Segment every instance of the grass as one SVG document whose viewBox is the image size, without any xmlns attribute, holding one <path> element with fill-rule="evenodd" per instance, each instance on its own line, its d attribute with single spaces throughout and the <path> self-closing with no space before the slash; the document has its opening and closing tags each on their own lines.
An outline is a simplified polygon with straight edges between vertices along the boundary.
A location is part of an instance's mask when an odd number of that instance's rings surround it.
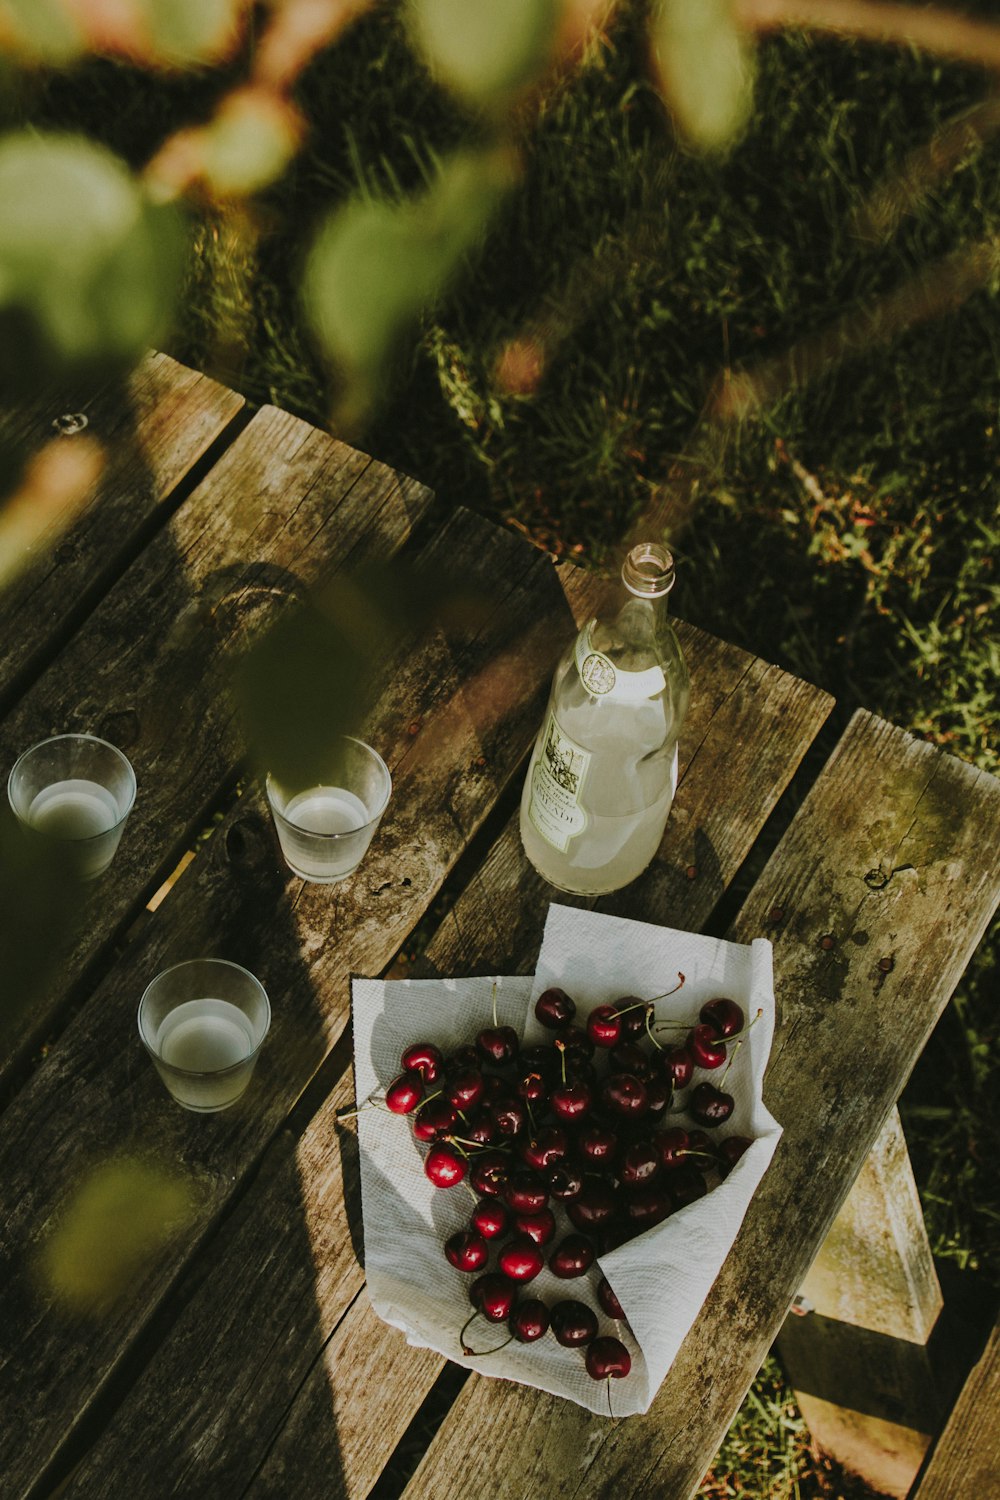
<svg viewBox="0 0 1000 1500">
<path fill-rule="evenodd" d="M 1000 390 L 996 285 L 979 290 L 948 316 L 866 339 L 772 401 L 761 416 L 720 434 L 698 421 L 720 377 L 770 359 L 1000 228 L 997 145 L 972 149 L 881 239 L 859 235 L 857 214 L 916 146 L 983 96 L 978 74 L 906 54 L 784 35 L 761 47 L 755 117 L 745 138 L 725 160 L 702 160 L 679 145 L 645 75 L 637 4 L 572 79 L 553 90 L 526 140 L 526 179 L 473 266 L 404 350 L 362 445 L 457 501 L 518 527 L 551 550 L 599 564 L 683 458 L 697 460 L 694 517 L 671 538 L 679 561 L 678 611 L 835 693 L 840 721 L 861 704 L 995 773 L 1000 767 L 995 728 L 1000 651 L 996 636 Z M 294 169 L 259 208 L 252 239 L 232 212 L 203 212 L 176 353 L 247 392 L 324 423 L 332 386 L 303 328 L 294 280 L 312 224 L 356 186 L 405 193 L 426 178 L 435 157 L 474 129 L 410 58 L 391 12 L 382 7 L 309 69 L 299 90 L 313 133 Z M 1000 1285 L 996 1006 L 1000 945 L 996 929 L 985 941 L 903 1095 L 902 1110 L 935 1253 Z M 15 107 L 34 118 L 85 128 L 140 162 L 179 120 L 204 112 L 216 84 L 206 78 L 158 83 L 97 63 L 81 77 L 33 82 Z M 847 1481 L 817 1468 L 777 1366 L 768 1362 L 706 1480 L 702 1497 L 848 1495 Z M 498 374 L 498 353 L 525 328 L 545 331 L 547 366 L 534 395 L 512 393 Z"/>
</svg>

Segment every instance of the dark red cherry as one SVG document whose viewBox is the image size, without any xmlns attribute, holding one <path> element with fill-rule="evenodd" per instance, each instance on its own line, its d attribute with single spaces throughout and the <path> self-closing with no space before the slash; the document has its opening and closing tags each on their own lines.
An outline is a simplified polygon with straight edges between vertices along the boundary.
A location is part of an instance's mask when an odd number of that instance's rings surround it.
<svg viewBox="0 0 1000 1500">
<path fill-rule="evenodd" d="M 480 1059 L 475 1047 L 471 1044 L 463 1044 L 447 1057 L 445 1061 L 446 1075 L 449 1077 L 458 1072 L 464 1071 L 469 1068 L 480 1068 Z"/>
<path fill-rule="evenodd" d="M 424 1161 L 424 1170 L 430 1181 L 438 1188 L 450 1188 L 462 1181 L 468 1173 L 468 1161 L 451 1145 L 445 1141 L 436 1141 L 431 1147 Z"/>
<path fill-rule="evenodd" d="M 647 1186 L 659 1174 L 661 1167 L 661 1154 L 651 1139 L 643 1139 L 630 1143 L 624 1150 L 619 1168 L 621 1182 L 628 1187 Z"/>
<path fill-rule="evenodd" d="M 549 1099 L 550 1108 L 560 1121 L 573 1122 L 581 1120 L 589 1114 L 593 1104 L 593 1093 L 589 1084 L 583 1081 L 575 1081 L 557 1085 L 551 1092 Z"/>
<path fill-rule="evenodd" d="M 632 1119 L 641 1117 L 648 1107 L 648 1097 L 645 1086 L 637 1077 L 627 1073 L 611 1074 L 605 1079 L 601 1089 L 601 1101 L 605 1109 L 619 1118 Z"/>
<path fill-rule="evenodd" d="M 549 1267 L 553 1274 L 561 1279 L 571 1279 L 584 1275 L 594 1262 L 595 1254 L 592 1243 L 581 1234 L 570 1234 L 563 1239 L 549 1257 Z"/>
<path fill-rule="evenodd" d="M 596 1288 L 596 1294 L 603 1310 L 611 1317 L 617 1320 L 624 1320 L 625 1314 L 617 1297 L 606 1277 L 602 1277 Z"/>
<path fill-rule="evenodd" d="M 605 1004 L 597 1007 L 588 1015 L 586 1026 L 587 1033 L 596 1048 L 614 1048 L 622 1038 L 622 1022 L 616 1007 L 610 1004 Z"/>
<path fill-rule="evenodd" d="M 662 1056 L 662 1066 L 665 1077 L 675 1091 L 683 1090 L 690 1084 L 695 1063 L 692 1053 L 686 1045 L 678 1044 L 664 1049 Z"/>
<path fill-rule="evenodd" d="M 503 1192 L 504 1201 L 516 1212 L 527 1213 L 536 1213 L 547 1205 L 549 1194 L 547 1186 L 537 1172 L 522 1168 L 511 1172 Z"/>
<path fill-rule="evenodd" d="M 745 1023 L 745 1015 L 740 1005 L 732 999 L 721 997 L 706 1002 L 701 1008 L 699 1015 L 700 1021 L 712 1027 L 720 1039 L 728 1039 L 743 1030 Z"/>
<path fill-rule="evenodd" d="M 542 1251 L 532 1238 L 524 1234 L 520 1234 L 508 1241 L 501 1249 L 498 1256 L 498 1266 L 504 1275 L 517 1282 L 525 1282 L 537 1276 L 544 1266 L 544 1257 Z"/>
<path fill-rule="evenodd" d="M 674 1201 L 666 1186 L 653 1185 L 639 1189 L 624 1200 L 623 1211 L 627 1222 L 643 1230 L 649 1228 L 665 1219 L 673 1211 Z"/>
<path fill-rule="evenodd" d="M 462 1137 L 464 1142 L 470 1142 L 478 1146 L 484 1147 L 494 1145 L 500 1136 L 493 1116 L 487 1110 L 478 1110 L 468 1117 L 454 1133 Z"/>
<path fill-rule="evenodd" d="M 495 1197 L 483 1197 L 478 1201 L 473 1210 L 470 1221 L 474 1230 L 485 1239 L 490 1240 L 502 1237 L 510 1228 L 510 1215 L 507 1208 Z"/>
<path fill-rule="evenodd" d="M 646 1034 L 646 1023 L 647 1011 L 652 1012 L 652 1007 L 646 1002 L 633 995 L 620 997 L 614 1004 L 621 1017 L 623 1040 L 634 1040 Z"/>
<path fill-rule="evenodd" d="M 619 1147 L 618 1137 L 611 1127 L 595 1122 L 587 1122 L 576 1138 L 576 1145 L 585 1163 L 589 1165 L 604 1166 L 613 1161 L 617 1154 Z"/>
<path fill-rule="evenodd" d="M 426 1142 L 434 1140 L 454 1129 L 458 1122 L 458 1116 L 456 1111 L 442 1095 L 427 1101 L 414 1113 L 412 1125 L 414 1135 L 418 1140 Z"/>
<path fill-rule="evenodd" d="M 529 1343 L 537 1341 L 548 1331 L 550 1320 L 549 1311 L 545 1304 L 538 1299 L 526 1299 L 513 1309 L 508 1319 L 508 1326 L 512 1335 L 518 1342 Z"/>
<path fill-rule="evenodd" d="M 752 1142 L 748 1137 L 733 1135 L 718 1143 L 717 1149 L 720 1173 L 727 1176 L 729 1171 L 749 1148 Z"/>
<path fill-rule="evenodd" d="M 482 1101 L 484 1093 L 484 1077 L 481 1070 L 477 1067 L 463 1070 L 450 1076 L 444 1087 L 445 1096 L 454 1108 L 464 1112 L 474 1108 Z"/>
<path fill-rule="evenodd" d="M 698 1067 L 714 1070 L 724 1064 L 727 1056 L 725 1044 L 717 1035 L 713 1027 L 704 1023 L 692 1028 L 686 1041 L 686 1045 Z"/>
<path fill-rule="evenodd" d="M 666 1112 L 671 1102 L 673 1095 L 673 1089 L 664 1077 L 654 1077 L 646 1080 L 647 1100 L 647 1115 L 650 1120 L 660 1120 Z"/>
<path fill-rule="evenodd" d="M 470 1167 L 470 1184 L 477 1194 L 495 1197 L 501 1196 L 509 1174 L 509 1165 L 506 1157 L 501 1152 L 488 1150 L 475 1157 Z"/>
<path fill-rule="evenodd" d="M 665 1169 L 673 1169 L 680 1165 L 689 1149 L 689 1141 L 688 1132 L 680 1127 L 672 1127 L 654 1134 L 653 1140 L 659 1149 L 661 1164 Z"/>
<path fill-rule="evenodd" d="M 418 1042 L 406 1048 L 402 1054 L 401 1063 L 403 1070 L 419 1073 L 425 1085 L 429 1087 L 437 1083 L 443 1072 L 445 1064 L 443 1054 L 437 1046 L 428 1042 Z"/>
<path fill-rule="evenodd" d="M 548 1084 L 539 1071 L 529 1071 L 522 1074 L 515 1085 L 515 1090 L 518 1096 L 530 1103 L 537 1105 L 544 1102 L 548 1093 Z"/>
<path fill-rule="evenodd" d="M 504 1094 L 489 1105 L 489 1109 L 501 1136 L 511 1139 L 521 1134 L 526 1128 L 528 1121 L 527 1108 L 525 1102 L 513 1095 Z"/>
<path fill-rule="evenodd" d="M 733 1096 L 709 1083 L 704 1082 L 697 1085 L 693 1090 L 689 1107 L 692 1115 L 699 1123 L 707 1128 L 716 1128 L 727 1121 L 732 1114 L 735 1102 Z"/>
<path fill-rule="evenodd" d="M 638 1043 L 626 1041 L 611 1049 L 608 1055 L 608 1068 L 610 1073 L 629 1073 L 645 1082 L 652 1076 L 654 1070 L 652 1058 Z"/>
<path fill-rule="evenodd" d="M 579 1197 L 584 1187 L 584 1176 L 578 1164 L 568 1159 L 546 1170 L 545 1177 L 552 1197 L 558 1201 L 568 1203 Z"/>
<path fill-rule="evenodd" d="M 386 1088 L 385 1101 L 388 1109 L 397 1114 L 407 1114 L 413 1111 L 424 1097 L 423 1081 L 417 1072 L 407 1072 L 398 1077 Z"/>
<path fill-rule="evenodd" d="M 521 1213 L 517 1212 L 512 1214 L 512 1227 L 518 1234 L 525 1234 L 540 1246 L 547 1246 L 554 1237 L 556 1230 L 556 1220 L 551 1210 L 546 1207 L 534 1213 Z"/>
<path fill-rule="evenodd" d="M 603 1380 L 607 1378 L 624 1378 L 629 1374 L 631 1367 L 631 1356 L 621 1341 L 614 1337 L 606 1335 L 594 1339 L 586 1348 L 585 1363 L 588 1374 L 595 1380 Z"/>
<path fill-rule="evenodd" d="M 534 1007 L 536 1017 L 542 1025 L 556 1031 L 572 1022 L 576 1014 L 576 1005 L 566 991 L 559 987 L 548 987 L 537 999 Z"/>
<path fill-rule="evenodd" d="M 611 1188 L 601 1181 L 585 1181 L 582 1192 L 567 1203 L 567 1215 L 576 1228 L 586 1230 L 593 1228 L 599 1228 L 610 1221 L 618 1210 L 618 1197 Z"/>
<path fill-rule="evenodd" d="M 598 1329 L 597 1317 L 591 1308 L 578 1300 L 566 1299 L 555 1304 L 550 1310 L 551 1327 L 556 1340 L 565 1347 L 583 1347 L 596 1337 Z"/>
<path fill-rule="evenodd" d="M 482 1270 L 489 1258 L 489 1248 L 483 1236 L 473 1231 L 459 1231 L 449 1237 L 445 1244 L 445 1254 L 450 1264 L 460 1271 L 470 1273 Z"/>
<path fill-rule="evenodd" d="M 555 1165 L 567 1157 L 570 1147 L 569 1136 L 561 1125 L 552 1125 L 544 1128 L 521 1148 L 521 1156 L 526 1165 L 535 1170 L 540 1170 Z"/>
<path fill-rule="evenodd" d="M 593 1056 L 595 1048 L 592 1040 L 584 1028 L 575 1025 L 571 1025 L 561 1029 L 554 1039 L 553 1045 L 558 1051 L 575 1054 L 588 1059 Z"/>
<path fill-rule="evenodd" d="M 513 1027 L 505 1026 L 483 1027 L 476 1036 L 476 1049 L 483 1061 L 499 1066 L 513 1061 L 519 1050 L 519 1037 Z"/>
<path fill-rule="evenodd" d="M 472 1282 L 469 1293 L 471 1303 L 491 1322 L 499 1323 L 504 1321 L 509 1317 L 517 1296 L 517 1288 L 509 1279 L 498 1273 L 494 1272 L 482 1275 Z"/>
<path fill-rule="evenodd" d="M 705 1196 L 708 1190 L 704 1178 L 696 1166 L 690 1160 L 683 1163 L 677 1170 L 670 1173 L 664 1180 L 676 1207 L 681 1208 Z"/>
</svg>

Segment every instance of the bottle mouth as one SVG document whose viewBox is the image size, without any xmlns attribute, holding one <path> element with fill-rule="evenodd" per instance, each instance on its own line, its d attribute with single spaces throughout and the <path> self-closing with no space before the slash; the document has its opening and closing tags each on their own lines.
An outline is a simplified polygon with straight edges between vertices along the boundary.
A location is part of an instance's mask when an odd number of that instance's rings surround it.
<svg viewBox="0 0 1000 1500">
<path fill-rule="evenodd" d="M 629 551 L 622 568 L 622 578 L 626 588 L 636 596 L 648 598 L 661 596 L 669 592 L 675 581 L 675 572 L 672 554 L 663 545 L 652 543 L 641 543 Z"/>
</svg>

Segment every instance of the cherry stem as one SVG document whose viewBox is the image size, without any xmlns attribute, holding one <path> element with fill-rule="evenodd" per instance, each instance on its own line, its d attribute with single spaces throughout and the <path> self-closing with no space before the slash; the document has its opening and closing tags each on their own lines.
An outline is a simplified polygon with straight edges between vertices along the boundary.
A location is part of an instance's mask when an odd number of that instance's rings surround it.
<svg viewBox="0 0 1000 1500">
<path fill-rule="evenodd" d="M 733 1062 L 739 1049 L 743 1044 L 744 1037 L 742 1035 L 736 1040 L 729 1057 L 726 1066 L 719 1080 L 717 1087 L 721 1089 L 727 1075 L 731 1068 Z"/>
<path fill-rule="evenodd" d="M 531 1100 L 526 1098 L 525 1102 L 531 1128 L 531 1133 L 533 1137 L 537 1135 L 537 1127 L 534 1115 L 531 1106 Z"/>
<path fill-rule="evenodd" d="M 505 1342 L 493 1349 L 477 1351 L 467 1346 L 464 1338 L 466 1330 L 479 1314 L 478 1308 L 467 1321 L 462 1330 L 460 1336 L 462 1352 L 465 1357 L 482 1357 L 498 1352 L 513 1341 L 513 1335 L 509 1335 Z"/>
<path fill-rule="evenodd" d="M 370 1108 L 379 1109 L 385 1112 L 391 1112 L 383 1105 L 376 1102 L 371 1097 L 351 1111 L 339 1111 L 335 1112 L 335 1122 L 339 1123 L 340 1121 L 357 1117 L 363 1111 Z"/>
<path fill-rule="evenodd" d="M 428 1095 L 417 1104 L 413 1112 L 416 1113 L 432 1100 L 442 1095 L 443 1089 L 438 1089 Z"/>
<path fill-rule="evenodd" d="M 613 1412 L 611 1398 L 611 1377 L 609 1373 L 606 1380 L 609 1416 L 613 1421 Z"/>
<path fill-rule="evenodd" d="M 555 1044 L 560 1053 L 561 1063 L 561 1080 L 564 1087 L 566 1083 L 566 1043 L 558 1039 Z"/>
<path fill-rule="evenodd" d="M 492 1012 L 493 1026 L 497 1027 L 497 1006 L 496 1002 L 497 994 L 497 983 L 494 979 L 492 986 Z"/>
<path fill-rule="evenodd" d="M 645 1018 L 645 1024 L 648 1037 L 655 1047 L 659 1050 L 664 1050 L 662 1046 L 655 1037 L 652 1026 L 652 1021 L 654 1013 L 651 1001 L 647 1008 Z"/>
<path fill-rule="evenodd" d="M 716 1156 L 709 1152 L 694 1150 L 681 1150 L 676 1153 L 677 1157 L 692 1158 L 697 1158 L 710 1161 L 714 1163 L 717 1162 Z"/>
<path fill-rule="evenodd" d="M 458 1146 L 467 1146 L 474 1150 L 478 1150 L 485 1149 L 482 1143 L 459 1137 L 453 1134 L 449 1134 L 447 1138 L 451 1142 Z M 468 1153 L 462 1152 L 463 1156 Z"/>
</svg>

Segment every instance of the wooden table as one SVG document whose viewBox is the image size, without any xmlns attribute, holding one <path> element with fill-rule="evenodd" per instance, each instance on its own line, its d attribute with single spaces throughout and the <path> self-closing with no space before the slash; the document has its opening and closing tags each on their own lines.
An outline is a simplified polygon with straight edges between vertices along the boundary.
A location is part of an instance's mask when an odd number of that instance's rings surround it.
<svg viewBox="0 0 1000 1500">
<path fill-rule="evenodd" d="M 52 552 L 0 599 L 0 739 L 4 765 L 46 733 L 88 729 L 119 743 L 137 768 L 139 796 L 114 865 L 89 897 L 85 924 L 43 1001 L 4 1042 L 0 1128 L 0 1488 L 5 1496 L 154 1497 L 362 1497 L 375 1485 L 444 1367 L 374 1318 L 365 1296 L 357 1162 L 352 1137 L 334 1118 L 351 1101 L 349 975 L 404 971 L 397 956 L 446 907 L 415 973 L 530 972 L 551 891 L 525 863 L 518 840 L 515 799 L 557 651 L 591 603 L 596 585 L 466 511 L 443 512 L 428 491 L 274 408 L 248 416 L 234 394 L 156 354 L 135 373 L 128 392 L 98 393 L 85 411 L 111 458 L 98 499 Z M 644 920 L 773 941 L 780 1019 L 765 1098 L 786 1133 L 732 1254 L 649 1414 L 616 1423 L 530 1389 L 469 1378 L 409 1483 L 408 1496 L 688 1496 L 696 1487 L 997 902 L 1000 784 L 866 713 L 857 713 L 836 745 L 810 756 L 809 788 L 758 878 L 744 890 L 739 872 L 826 721 L 832 701 L 818 689 L 693 628 L 680 626 L 694 685 L 676 802 L 658 858 L 639 882 L 597 905 Z M 493 601 L 472 634 L 430 632 L 405 659 L 369 730 L 392 768 L 395 797 L 357 876 L 333 889 L 302 884 L 282 865 L 259 789 L 239 786 L 241 745 L 227 691 L 230 654 L 284 600 L 333 571 L 404 549 L 436 572 L 459 571 Z M 244 1103 L 216 1116 L 191 1116 L 170 1102 L 137 1041 L 134 1010 L 145 983 L 166 964 L 203 952 L 238 960 L 260 976 L 272 999 L 275 1022 Z M 104 1317 L 66 1317 L 36 1277 L 37 1255 L 93 1164 L 122 1153 L 165 1155 L 196 1182 L 193 1219 Z M 192 847 L 198 851 L 154 911 L 149 900 Z M 40 438 L 59 410 L 31 416 Z"/>
</svg>

